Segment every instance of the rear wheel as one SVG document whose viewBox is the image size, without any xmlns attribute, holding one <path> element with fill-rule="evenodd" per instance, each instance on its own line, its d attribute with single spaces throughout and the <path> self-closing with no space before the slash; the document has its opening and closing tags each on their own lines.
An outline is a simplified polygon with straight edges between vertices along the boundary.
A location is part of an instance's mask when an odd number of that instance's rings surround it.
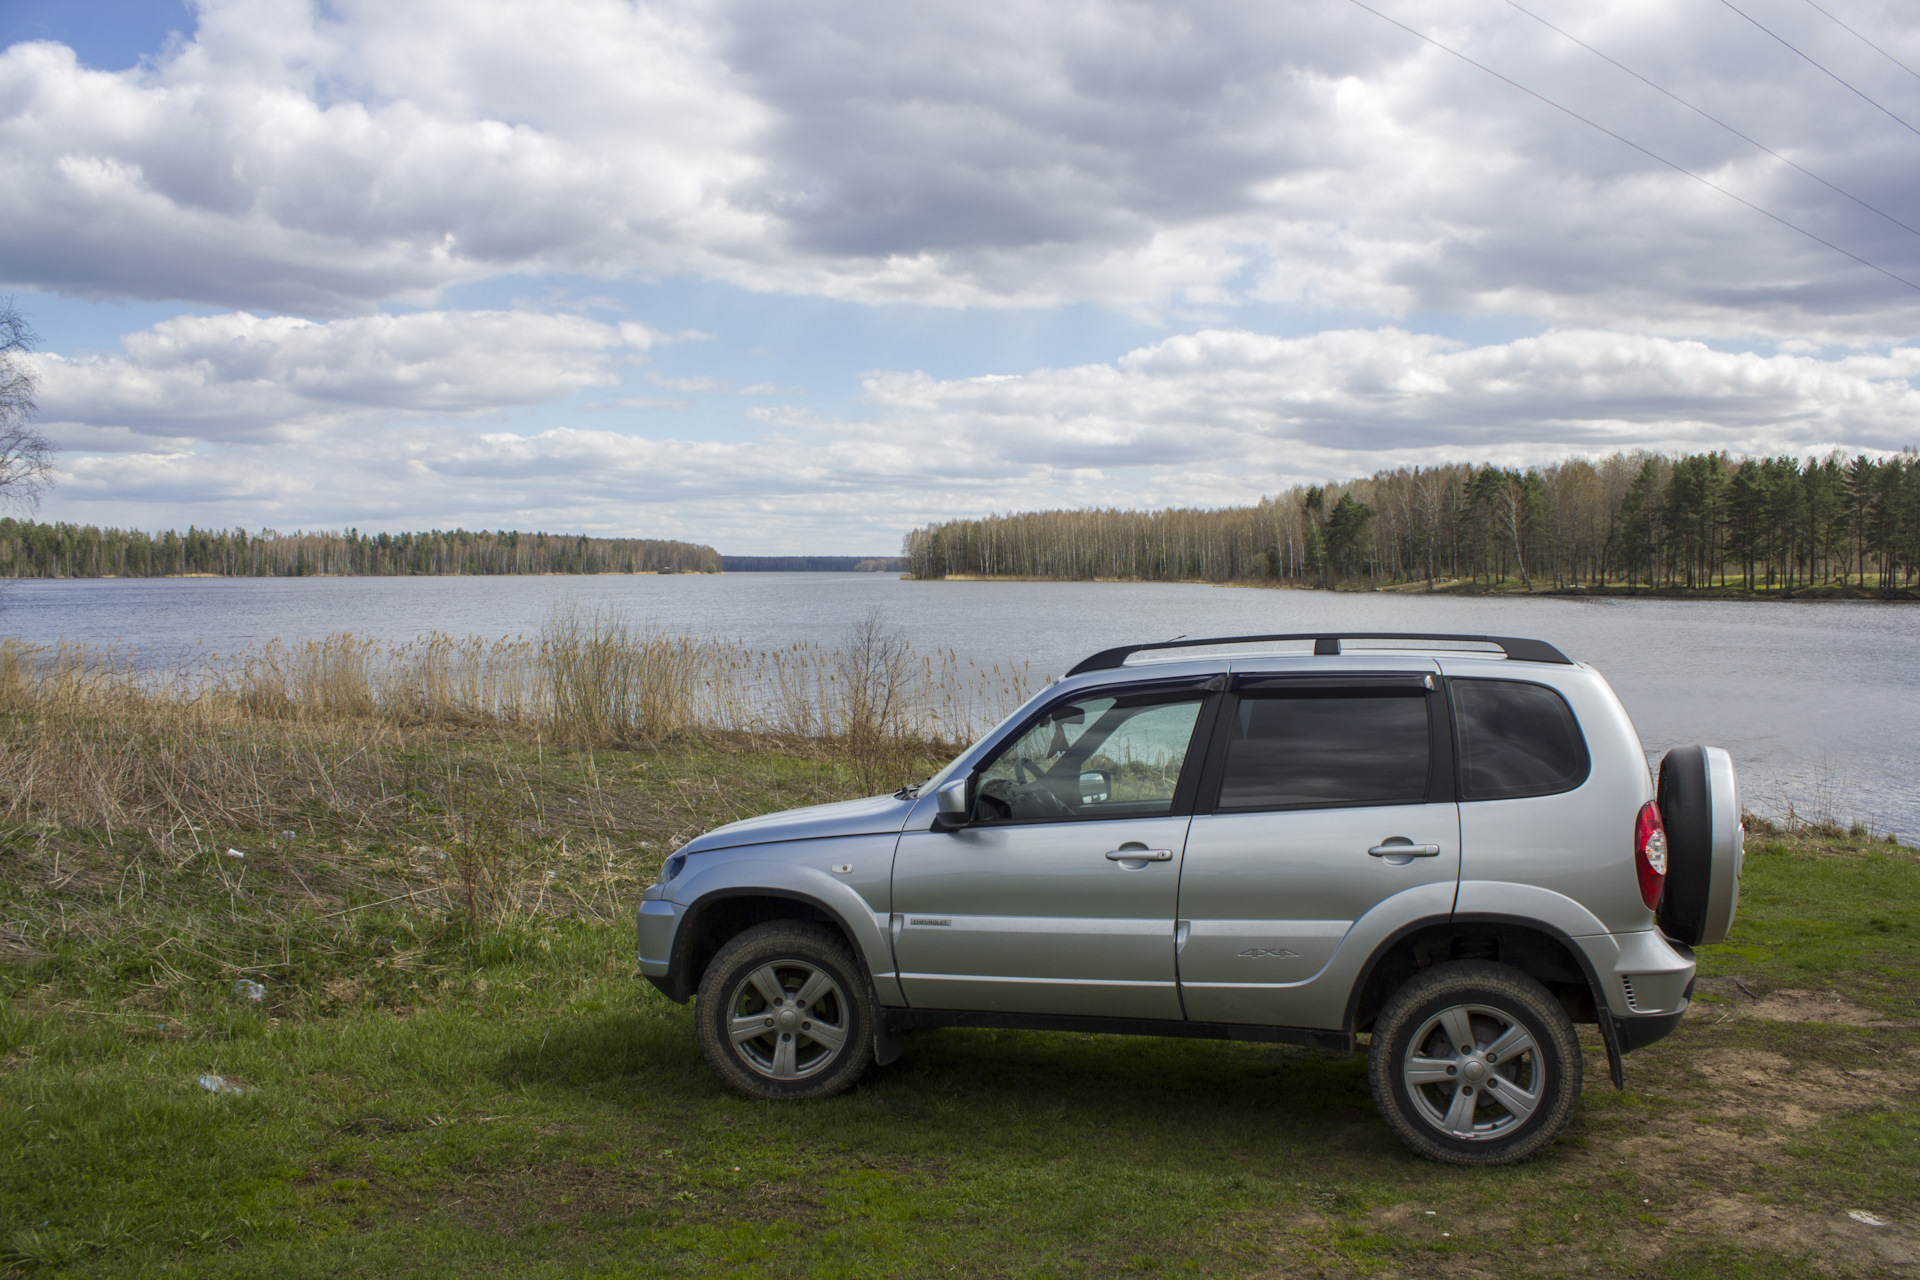
<svg viewBox="0 0 1920 1280">
<path fill-rule="evenodd" d="M 732 1088 L 747 1096 L 768 1099 L 828 1097 L 853 1085 L 873 1058 L 872 999 L 865 973 L 835 933 L 819 925 L 774 920 L 745 931 L 724 945 L 703 974 L 696 1005 L 697 1040 L 707 1061 Z"/>
<path fill-rule="evenodd" d="M 1412 1150 L 1432 1160 L 1463 1165 L 1502 1165 L 1527 1160 L 1552 1143 L 1568 1123 L 1581 1090 L 1582 1066 L 1578 1039 L 1564 1009 L 1540 983 L 1510 967 L 1481 961 L 1459 961 L 1436 966 L 1415 976 L 1389 999 L 1374 1024 L 1368 1074 L 1376 1104 L 1391 1128 Z"/>
</svg>

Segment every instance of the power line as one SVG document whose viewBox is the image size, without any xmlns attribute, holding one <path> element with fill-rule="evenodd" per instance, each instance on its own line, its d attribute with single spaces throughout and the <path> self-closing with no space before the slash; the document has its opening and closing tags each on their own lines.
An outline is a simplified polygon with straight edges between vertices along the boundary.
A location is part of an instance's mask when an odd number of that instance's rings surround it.
<svg viewBox="0 0 1920 1280">
<path fill-rule="evenodd" d="M 1909 123 L 1875 100 L 1753 18 L 1728 0 L 1720 0 L 1724 5 L 1760 30 L 1852 92 L 1913 133 L 1920 136 L 1920 129 Z"/>
<path fill-rule="evenodd" d="M 1432 46 L 1496 78 L 1543 103 L 1575 119 L 1656 161 L 1720 193 L 1767 218 L 1920 293 L 1920 284 L 1895 273 L 1739 196 L 1733 192 L 1621 135 L 1495 70 L 1401 22 L 1359 0 L 1348 0 L 1354 5 Z"/>
<path fill-rule="evenodd" d="M 1888 60 L 1915 77 L 1920 79 L 1920 74 L 1835 15 L 1812 0 L 1805 0 L 1808 4 Z"/>
<path fill-rule="evenodd" d="M 1833 191 L 1908 232 L 1920 236 L 1920 229 L 1911 225 L 1841 188 L 1740 130 L 1674 93 L 1521 5 L 1515 0 L 1506 0 L 1510 6 L 1669 98 Z"/>
</svg>

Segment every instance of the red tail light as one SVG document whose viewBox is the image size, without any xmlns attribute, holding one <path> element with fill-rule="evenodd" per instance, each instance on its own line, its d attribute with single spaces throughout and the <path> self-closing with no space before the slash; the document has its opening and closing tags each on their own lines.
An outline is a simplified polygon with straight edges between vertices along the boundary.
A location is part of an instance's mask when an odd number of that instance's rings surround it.
<svg viewBox="0 0 1920 1280">
<path fill-rule="evenodd" d="M 1649 910 L 1657 909 L 1662 895 L 1668 866 L 1666 836 L 1660 811 L 1654 803 L 1650 802 L 1643 805 L 1637 816 L 1635 827 L 1635 864 L 1641 896 Z"/>
</svg>

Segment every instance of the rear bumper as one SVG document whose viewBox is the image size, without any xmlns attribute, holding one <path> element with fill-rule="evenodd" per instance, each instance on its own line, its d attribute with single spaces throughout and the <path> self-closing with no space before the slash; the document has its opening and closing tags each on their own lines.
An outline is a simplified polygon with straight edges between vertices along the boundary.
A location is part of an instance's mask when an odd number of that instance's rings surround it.
<svg viewBox="0 0 1920 1280">
<path fill-rule="evenodd" d="M 1663 1039 L 1675 1031 L 1686 1014 L 1683 1007 L 1679 1012 L 1656 1015 L 1645 1015 L 1614 1019 L 1615 1031 L 1623 1054 Z"/>
<path fill-rule="evenodd" d="M 1604 1001 L 1617 1024 L 1670 1018 L 1676 1025 L 1689 1003 L 1698 964 L 1691 949 L 1666 937 L 1658 929 L 1627 933 L 1595 935 L 1574 939 L 1585 954 Z M 1650 1035 L 1639 1043 L 1649 1043 L 1672 1030 Z"/>
</svg>

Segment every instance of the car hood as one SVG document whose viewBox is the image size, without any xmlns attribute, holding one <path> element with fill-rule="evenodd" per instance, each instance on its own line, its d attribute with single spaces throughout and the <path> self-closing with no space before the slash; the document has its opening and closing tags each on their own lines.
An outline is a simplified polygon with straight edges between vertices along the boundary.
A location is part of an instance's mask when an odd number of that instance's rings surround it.
<svg viewBox="0 0 1920 1280">
<path fill-rule="evenodd" d="M 731 823 L 701 835 L 680 848 L 679 853 L 697 853 L 714 849 L 783 841 L 898 832 L 914 803 L 888 795 L 783 811 Z"/>
</svg>

